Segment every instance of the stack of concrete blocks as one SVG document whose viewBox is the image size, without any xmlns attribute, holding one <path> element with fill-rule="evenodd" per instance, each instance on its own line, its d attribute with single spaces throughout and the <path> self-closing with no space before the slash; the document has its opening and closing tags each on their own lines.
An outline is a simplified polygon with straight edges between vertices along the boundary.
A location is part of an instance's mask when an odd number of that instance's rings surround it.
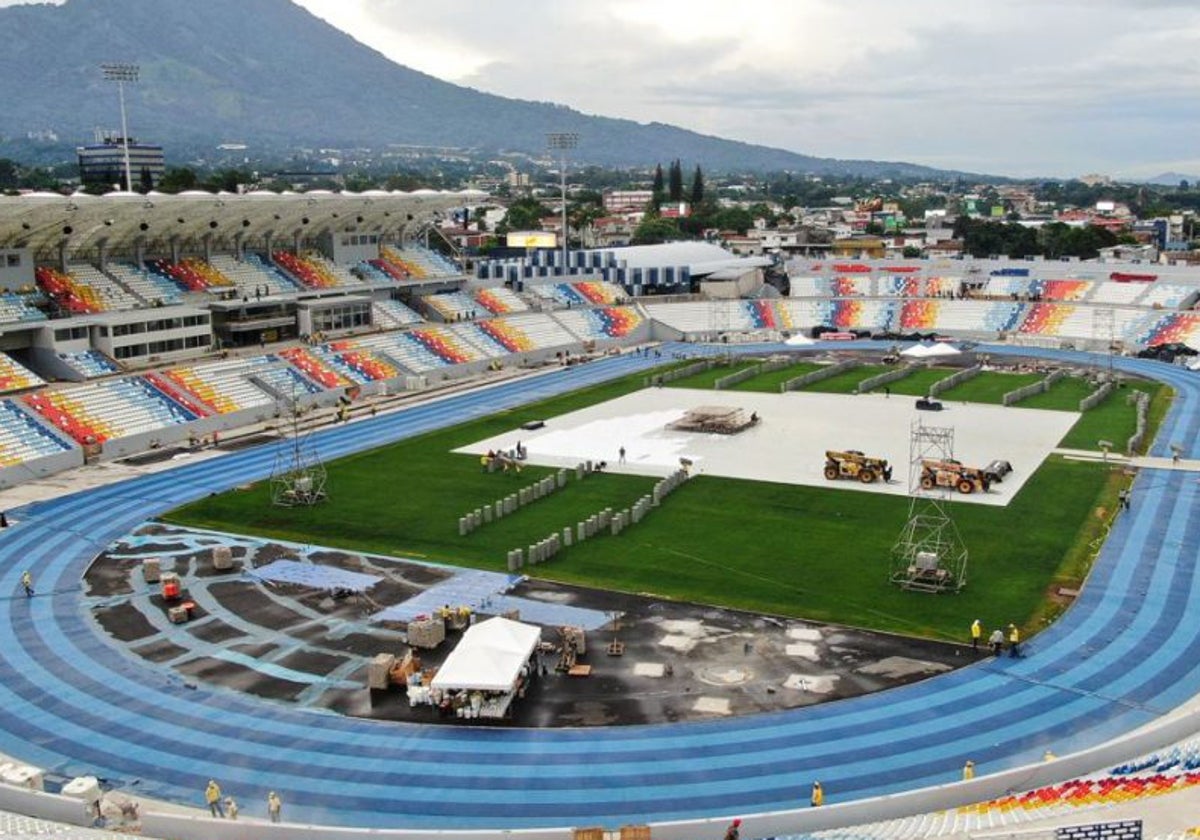
<svg viewBox="0 0 1200 840">
<path fill-rule="evenodd" d="M 0 781 L 12 786 L 39 791 L 44 791 L 44 778 L 42 769 L 29 765 L 13 763 L 4 766 L 3 771 L 0 775 Z"/>
<path fill-rule="evenodd" d="M 142 563 L 142 572 L 145 583 L 156 583 L 160 581 L 161 571 L 161 559 L 156 557 L 145 558 Z"/>
<path fill-rule="evenodd" d="M 407 638 L 409 645 L 414 647 L 435 648 L 445 639 L 445 621 L 439 617 L 427 617 L 422 619 L 416 619 L 408 623 L 407 630 Z"/>
<path fill-rule="evenodd" d="M 227 571 L 233 568 L 233 564 L 231 548 L 227 545 L 220 545 L 213 547 L 211 555 L 212 566 L 214 570 L 221 571 Z"/>
<path fill-rule="evenodd" d="M 508 571 L 513 572 L 520 571 L 521 567 L 525 565 L 525 554 L 520 548 L 515 548 L 508 553 Z"/>
<path fill-rule="evenodd" d="M 92 815 L 96 813 L 102 794 L 98 778 L 94 776 L 82 776 L 73 778 L 62 786 L 61 791 L 62 796 L 81 800 L 85 813 Z"/>
<path fill-rule="evenodd" d="M 396 662 L 396 655 L 389 653 L 377 653 L 369 664 L 368 673 L 368 689 L 384 690 L 388 688 L 390 683 L 390 673 Z"/>
</svg>

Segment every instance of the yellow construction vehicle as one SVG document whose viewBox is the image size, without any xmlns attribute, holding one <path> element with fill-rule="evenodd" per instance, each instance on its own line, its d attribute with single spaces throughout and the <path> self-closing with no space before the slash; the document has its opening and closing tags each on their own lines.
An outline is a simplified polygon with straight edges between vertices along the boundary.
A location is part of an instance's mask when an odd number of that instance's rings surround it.
<svg viewBox="0 0 1200 840">
<path fill-rule="evenodd" d="M 826 460 L 823 473 L 827 479 L 849 478 L 856 479 L 865 484 L 870 484 L 881 478 L 886 482 L 890 480 L 892 471 L 886 459 L 865 456 L 863 452 L 856 450 L 837 451 L 831 450 L 825 452 Z"/>
<path fill-rule="evenodd" d="M 922 489 L 929 490 L 939 487 L 951 487 L 964 494 L 970 494 L 976 491 L 987 492 L 990 486 L 990 480 L 981 469 L 966 466 L 954 459 L 936 460 L 925 459 L 921 463 L 922 468 L 920 482 Z"/>
</svg>

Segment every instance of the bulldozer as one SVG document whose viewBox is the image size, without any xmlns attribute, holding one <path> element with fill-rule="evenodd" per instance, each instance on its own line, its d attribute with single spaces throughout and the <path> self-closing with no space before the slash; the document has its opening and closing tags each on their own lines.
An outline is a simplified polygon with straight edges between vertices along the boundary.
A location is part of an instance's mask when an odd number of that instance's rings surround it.
<svg viewBox="0 0 1200 840">
<path fill-rule="evenodd" d="M 988 492 L 991 483 L 987 475 L 978 468 L 966 466 L 954 459 L 938 460 L 924 459 L 921 464 L 920 486 L 927 491 L 939 487 L 951 487 L 963 494 L 970 494 L 977 491 Z"/>
<path fill-rule="evenodd" d="M 863 452 L 856 450 L 837 451 L 828 449 L 825 454 L 826 460 L 824 468 L 824 476 L 831 481 L 840 478 L 855 478 L 865 484 L 870 484 L 881 478 L 886 482 L 890 481 L 892 470 L 886 459 L 865 456 Z"/>
</svg>

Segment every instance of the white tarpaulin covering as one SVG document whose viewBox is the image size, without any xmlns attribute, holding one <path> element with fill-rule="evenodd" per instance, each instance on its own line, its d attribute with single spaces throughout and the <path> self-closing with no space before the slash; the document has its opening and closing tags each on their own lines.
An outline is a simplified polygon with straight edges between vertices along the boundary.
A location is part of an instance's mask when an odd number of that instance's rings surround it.
<svg viewBox="0 0 1200 840">
<path fill-rule="evenodd" d="M 789 346 L 806 346 L 814 344 L 813 340 L 801 334 L 795 334 L 786 340 L 784 343 Z"/>
<path fill-rule="evenodd" d="M 492 618 L 468 627 L 459 643 L 449 655 L 429 685 L 434 689 L 458 690 L 511 691 L 522 668 L 528 661 L 540 639 L 541 628 L 499 617 Z"/>
</svg>

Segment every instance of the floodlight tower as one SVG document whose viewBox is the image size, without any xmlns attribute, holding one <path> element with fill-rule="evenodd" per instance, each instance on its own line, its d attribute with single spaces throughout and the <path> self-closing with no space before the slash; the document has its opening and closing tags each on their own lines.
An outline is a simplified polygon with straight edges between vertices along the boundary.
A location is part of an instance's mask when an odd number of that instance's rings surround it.
<svg viewBox="0 0 1200 840">
<path fill-rule="evenodd" d="M 125 101 L 123 89 L 126 82 L 133 83 L 138 81 L 140 70 L 139 65 L 131 63 L 106 63 L 100 65 L 105 80 L 117 82 L 119 92 L 126 191 L 132 193 L 131 165 L 129 147 L 129 135 L 127 125 Z"/>
<path fill-rule="evenodd" d="M 548 149 L 560 151 L 560 195 L 562 206 L 562 270 L 565 277 L 567 272 L 568 242 L 566 185 L 567 151 L 577 147 L 579 139 L 578 133 L 550 133 L 546 135 Z"/>
</svg>

